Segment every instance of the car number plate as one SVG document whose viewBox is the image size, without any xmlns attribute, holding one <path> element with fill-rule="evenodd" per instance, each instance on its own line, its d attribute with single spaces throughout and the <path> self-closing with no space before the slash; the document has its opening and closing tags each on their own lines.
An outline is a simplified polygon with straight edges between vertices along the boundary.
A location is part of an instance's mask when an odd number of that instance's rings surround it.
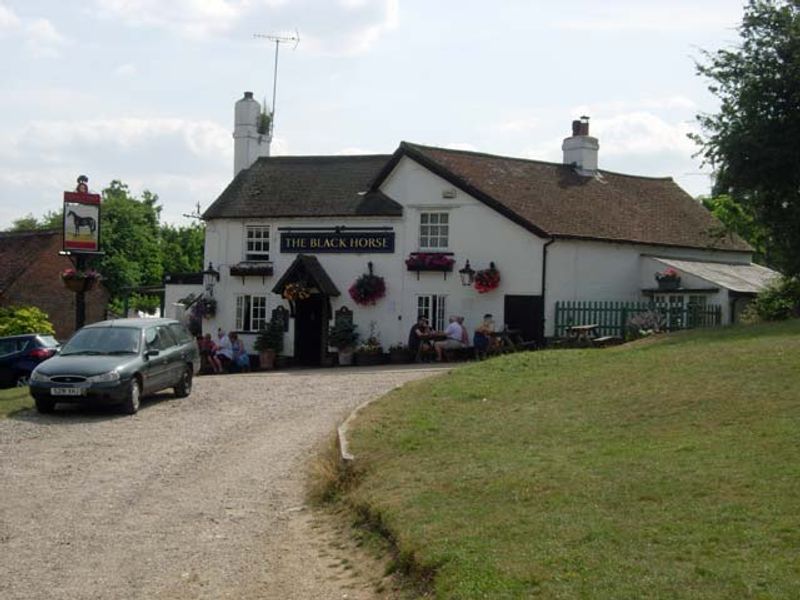
<svg viewBox="0 0 800 600">
<path fill-rule="evenodd" d="M 84 395 L 84 390 L 80 388 L 51 388 L 51 395 L 58 396 L 80 396 Z"/>
</svg>

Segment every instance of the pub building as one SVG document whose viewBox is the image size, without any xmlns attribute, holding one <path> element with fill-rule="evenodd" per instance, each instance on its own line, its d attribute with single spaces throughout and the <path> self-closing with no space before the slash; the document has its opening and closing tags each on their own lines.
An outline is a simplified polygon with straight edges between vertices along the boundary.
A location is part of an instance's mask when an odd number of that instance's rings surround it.
<svg viewBox="0 0 800 600">
<path fill-rule="evenodd" d="M 374 333 L 384 349 L 406 342 L 411 325 L 423 314 L 436 330 L 444 330 L 451 315 L 462 315 L 470 337 L 485 313 L 492 313 L 497 326 L 518 330 L 523 338 L 540 342 L 554 335 L 555 303 L 574 300 L 638 301 L 653 297 L 653 272 L 678 264 L 687 297 L 721 304 L 723 322 L 732 322 L 750 292 L 774 273 L 751 263 L 752 249 L 739 237 L 714 235 L 721 224 L 671 179 L 624 175 L 598 169 L 598 139 L 589 135 L 588 117 L 572 122 L 572 135 L 563 140 L 563 163 L 552 163 L 402 142 L 393 154 L 354 156 L 269 156 L 270 133 L 258 132 L 260 105 L 248 91 L 235 105 L 234 179 L 204 213 L 206 284 L 198 286 L 167 285 L 167 305 L 191 288 L 214 298 L 217 310 L 202 322 L 204 332 L 237 331 L 251 353 L 256 334 L 274 317 L 284 322 L 284 355 L 296 364 L 319 365 L 332 350 L 327 343 L 328 330 L 337 318 L 353 319 L 363 340 Z M 384 279 L 385 295 L 356 302 L 349 289 L 368 272 Z M 751 291 L 731 284 L 731 274 L 750 281 Z"/>
</svg>

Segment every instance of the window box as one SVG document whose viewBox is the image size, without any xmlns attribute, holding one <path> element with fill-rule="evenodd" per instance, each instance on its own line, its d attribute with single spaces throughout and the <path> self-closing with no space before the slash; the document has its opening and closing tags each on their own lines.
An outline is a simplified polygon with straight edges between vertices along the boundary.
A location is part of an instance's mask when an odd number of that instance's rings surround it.
<svg viewBox="0 0 800 600">
<path fill-rule="evenodd" d="M 455 261 L 451 252 L 414 252 L 405 260 L 408 271 L 413 272 L 427 271 L 444 272 L 452 272 Z"/>
<path fill-rule="evenodd" d="M 245 277 L 253 276 L 270 277 L 275 273 L 271 262 L 260 262 L 246 261 L 230 266 L 230 275 L 233 276 L 242 277 L 244 282 Z"/>
</svg>

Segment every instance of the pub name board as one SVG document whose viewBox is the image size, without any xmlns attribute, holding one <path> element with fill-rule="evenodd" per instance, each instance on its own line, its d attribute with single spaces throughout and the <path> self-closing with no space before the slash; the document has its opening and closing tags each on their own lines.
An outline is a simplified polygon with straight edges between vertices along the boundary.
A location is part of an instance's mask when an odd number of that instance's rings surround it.
<svg viewBox="0 0 800 600">
<path fill-rule="evenodd" d="M 282 232 L 280 240 L 280 252 L 285 253 L 394 253 L 394 231 L 368 232 L 346 231 L 330 232 Z"/>
</svg>

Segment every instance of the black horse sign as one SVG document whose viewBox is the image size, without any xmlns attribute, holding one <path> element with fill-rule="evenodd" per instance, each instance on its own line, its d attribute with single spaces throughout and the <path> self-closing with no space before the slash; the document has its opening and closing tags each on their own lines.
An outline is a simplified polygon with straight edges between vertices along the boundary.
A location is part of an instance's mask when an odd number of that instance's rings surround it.
<svg viewBox="0 0 800 600">
<path fill-rule="evenodd" d="M 83 181 L 79 177 L 78 186 L 75 192 L 64 192 L 64 215 L 63 228 L 64 240 L 63 249 L 74 252 L 99 252 L 100 195 L 88 193 L 87 182 L 82 175 Z"/>
</svg>

